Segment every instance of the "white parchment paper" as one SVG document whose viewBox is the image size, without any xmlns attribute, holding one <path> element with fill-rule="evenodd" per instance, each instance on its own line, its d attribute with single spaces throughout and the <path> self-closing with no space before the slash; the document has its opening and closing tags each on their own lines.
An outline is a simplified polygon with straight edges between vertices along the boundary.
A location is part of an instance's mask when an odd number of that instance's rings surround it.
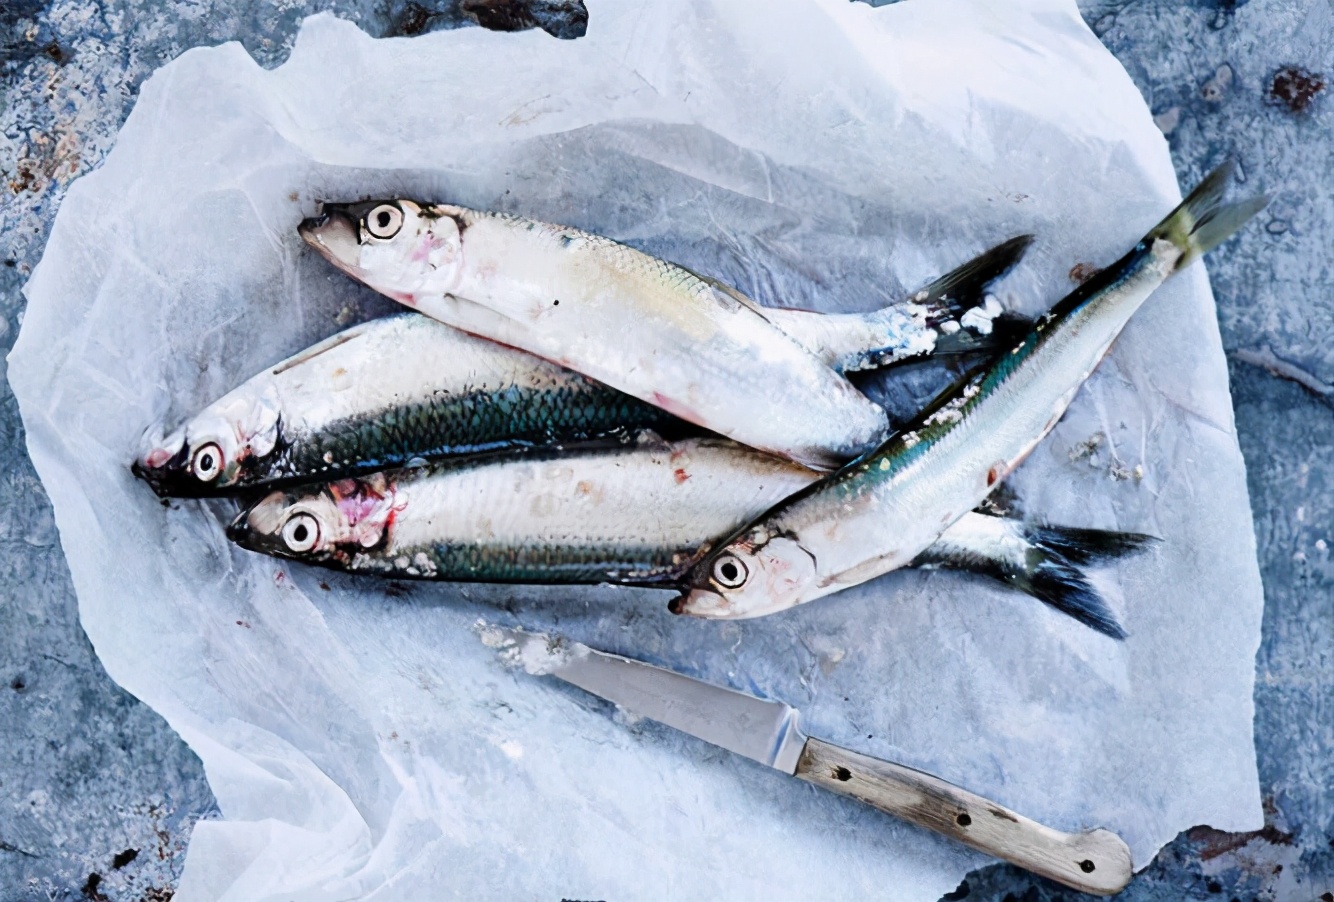
<svg viewBox="0 0 1334 902">
<path fill-rule="evenodd" d="M 548 630 L 800 706 L 812 735 L 927 769 L 1064 830 L 1103 825 L 1125 836 L 1140 868 L 1182 828 L 1257 829 L 1262 823 L 1252 739 L 1252 686 L 1262 601 L 1242 461 L 1234 434 L 1225 365 L 1204 268 L 1192 268 L 1151 298 L 1055 432 L 1011 480 L 1029 513 L 1058 523 L 1148 531 L 1164 538 L 1158 550 L 1105 572 L 1102 582 L 1131 637 L 1118 645 L 1024 597 L 962 575 L 901 572 L 782 616 L 731 625 L 671 618 L 661 592 L 391 584 L 302 568 L 233 549 L 222 535 L 227 502 L 161 504 L 126 468 L 149 422 L 184 417 L 257 370 L 353 321 L 392 309 L 303 249 L 294 227 L 319 201 L 398 193 L 510 211 L 602 232 L 733 283 L 770 304 L 868 310 L 1015 233 L 1034 232 L 1038 244 L 998 294 L 1009 305 L 1034 313 L 1071 289 L 1070 267 L 1113 260 L 1180 199 L 1165 145 L 1132 83 L 1066 1 L 917 0 L 877 10 L 839 0 L 591 2 L 588 37 L 571 42 L 475 29 L 379 42 L 329 15 L 308 20 L 286 65 L 264 72 L 235 44 L 190 51 L 151 77 L 105 165 L 70 188 L 28 291 L 29 307 L 9 368 L 34 460 L 52 499 L 88 634 L 112 677 L 163 715 L 201 757 L 224 817 L 196 827 L 178 900 L 303 900 L 461 898 L 939 898 L 984 857 L 651 723 L 631 722 L 573 688 L 504 670 L 469 628 L 480 618 Z"/>
</svg>

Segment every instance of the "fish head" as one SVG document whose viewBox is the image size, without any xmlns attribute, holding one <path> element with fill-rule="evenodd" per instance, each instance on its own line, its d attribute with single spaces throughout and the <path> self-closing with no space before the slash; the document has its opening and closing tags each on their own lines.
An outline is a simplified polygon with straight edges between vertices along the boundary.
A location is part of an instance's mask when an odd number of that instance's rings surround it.
<svg viewBox="0 0 1334 902">
<path fill-rule="evenodd" d="M 396 498 L 393 486 L 384 476 L 378 474 L 366 479 L 348 479 L 313 488 L 305 487 L 288 491 L 275 491 L 242 511 L 227 528 L 227 538 L 244 548 L 270 555 L 317 563 L 338 562 L 346 564 L 357 554 L 386 543 L 396 514 L 405 506 Z"/>
<path fill-rule="evenodd" d="M 400 199 L 343 204 L 323 204 L 320 216 L 304 220 L 298 228 L 299 235 L 313 248 L 348 275 L 386 295 L 412 306 L 417 295 L 437 296 L 450 293 L 457 287 L 462 267 L 461 222 L 441 207 Z"/>
<path fill-rule="evenodd" d="M 142 451 L 131 467 L 133 474 L 145 480 L 160 497 L 205 497 L 215 495 L 242 483 L 280 448 L 281 419 L 276 400 L 268 394 L 255 397 L 242 393 L 225 397 L 170 434 L 163 436 L 160 427 L 145 434 Z"/>
<path fill-rule="evenodd" d="M 767 536 L 761 532 L 734 541 L 708 556 L 690 572 L 687 592 L 670 603 L 669 609 L 674 613 L 708 619 L 745 619 L 762 616 L 790 608 L 814 597 L 817 579 L 815 559 L 799 542 L 788 536 Z"/>
</svg>

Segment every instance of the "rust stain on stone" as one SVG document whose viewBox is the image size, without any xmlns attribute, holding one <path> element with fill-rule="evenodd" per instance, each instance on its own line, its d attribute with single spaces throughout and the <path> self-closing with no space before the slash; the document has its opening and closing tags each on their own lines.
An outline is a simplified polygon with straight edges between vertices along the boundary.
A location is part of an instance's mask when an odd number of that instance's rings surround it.
<svg viewBox="0 0 1334 902">
<path fill-rule="evenodd" d="M 1263 840 L 1274 845 L 1291 845 L 1294 839 L 1293 834 L 1281 831 L 1271 823 L 1260 830 L 1244 833 L 1230 833 L 1205 826 L 1195 827 L 1187 832 L 1187 837 L 1198 846 L 1201 860 L 1207 861 L 1229 852 L 1239 849 L 1258 839 Z"/>
<path fill-rule="evenodd" d="M 438 15 L 418 3 L 410 2 L 404 8 L 398 19 L 394 22 L 390 32 L 391 35 L 408 36 L 415 36 L 425 32 L 432 19 Z"/>
<path fill-rule="evenodd" d="M 1288 66 L 1275 73 L 1269 91 L 1269 96 L 1273 101 L 1283 104 L 1293 113 L 1303 113 L 1326 87 L 1326 80 L 1323 75 L 1301 67 Z"/>
<path fill-rule="evenodd" d="M 35 162 L 29 159 L 22 159 L 17 162 L 15 177 L 9 180 L 8 186 L 12 193 L 18 194 L 36 189 L 37 181 L 36 166 Z"/>
</svg>

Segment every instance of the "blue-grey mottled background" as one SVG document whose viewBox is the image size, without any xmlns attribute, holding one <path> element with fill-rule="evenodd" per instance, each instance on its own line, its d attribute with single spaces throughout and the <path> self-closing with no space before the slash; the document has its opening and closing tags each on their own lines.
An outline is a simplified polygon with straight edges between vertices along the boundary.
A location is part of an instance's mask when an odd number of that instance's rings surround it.
<svg viewBox="0 0 1334 902">
<path fill-rule="evenodd" d="M 1329 549 L 1334 513 L 1334 101 L 1325 83 L 1334 78 L 1334 0 L 1081 0 L 1085 19 L 1126 66 L 1168 136 L 1180 181 L 1191 185 L 1224 156 L 1238 159 L 1244 180 L 1275 196 L 1269 209 L 1226 255 L 1208 258 L 1228 355 L 1240 440 L 1247 464 L 1267 604 L 1255 691 L 1257 748 L 1267 824 L 1256 834 L 1227 834 L 1200 827 L 1180 835 L 1120 897 L 1129 900 L 1219 899 L 1334 902 L 1334 572 Z M 6 382 L 0 385 L 0 823 L 0 900 L 165 900 L 171 897 L 193 821 L 217 813 L 198 761 L 160 718 L 107 679 L 78 623 L 77 606 L 47 499 L 26 455 L 16 404 Z M 238 39 L 265 66 L 281 63 L 302 17 L 329 8 L 377 36 L 477 24 L 506 28 L 540 26 L 560 38 L 576 38 L 584 29 L 578 0 L 102 0 L 0 0 L 0 255 L 0 353 L 8 353 L 23 317 L 22 283 L 35 264 L 66 186 L 103 159 L 147 74 L 191 46 Z M 948 899 L 1039 902 L 1079 895 L 999 864 L 971 875 Z"/>
</svg>

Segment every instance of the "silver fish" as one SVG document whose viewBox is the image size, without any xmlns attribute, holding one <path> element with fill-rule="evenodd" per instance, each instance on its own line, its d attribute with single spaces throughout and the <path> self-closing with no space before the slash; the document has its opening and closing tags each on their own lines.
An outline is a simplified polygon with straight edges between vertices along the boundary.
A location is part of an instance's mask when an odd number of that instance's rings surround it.
<svg viewBox="0 0 1334 902">
<path fill-rule="evenodd" d="M 244 487 L 338 479 L 455 455 L 593 440 L 651 429 L 667 435 L 698 431 L 657 407 L 533 355 L 467 334 L 416 313 L 408 312 L 354 326 L 261 372 L 210 405 L 170 434 L 153 431 L 132 470 L 163 496 L 190 497 L 222 494 Z M 771 311 L 772 318 L 799 336 L 811 352 L 839 370 L 889 365 L 931 349 L 952 353 L 994 350 L 993 337 L 962 329 L 937 336 L 933 322 L 944 323 L 1017 261 L 1028 242 L 1018 238 L 991 250 L 922 289 L 922 300 L 865 314 L 826 315 L 801 311 Z M 915 323 L 929 307 L 939 314 L 914 330 L 901 328 L 904 320 Z"/>
<path fill-rule="evenodd" d="M 194 497 L 221 494 L 248 487 L 342 478 L 449 456 L 596 439 L 647 429 L 669 431 L 682 424 L 666 412 L 524 352 L 471 336 L 419 314 L 407 312 L 351 327 L 259 373 L 201 411 L 166 437 L 151 437 L 132 469 L 163 496 Z"/>
<path fill-rule="evenodd" d="M 604 237 L 519 217 L 402 199 L 325 205 L 321 216 L 303 222 L 298 231 L 307 242 L 343 271 L 395 300 L 460 329 L 536 354 L 664 409 L 689 422 L 813 468 L 829 470 L 879 445 L 888 431 L 887 415 L 795 336 L 805 331 L 795 322 L 785 330 L 775 314 L 727 286 Z M 928 307 L 901 323 L 927 344 Z"/>
<path fill-rule="evenodd" d="M 1054 306 L 1015 348 L 944 394 L 912 425 L 863 458 L 785 500 L 737 530 L 691 572 L 689 593 L 671 604 L 674 611 L 706 618 L 739 619 L 774 613 L 866 581 L 913 561 L 955 522 L 983 501 L 1052 429 L 1134 312 L 1167 278 L 1230 236 L 1266 204 L 1263 197 L 1225 206 L 1221 201 L 1231 166 L 1217 169 L 1172 213 L 1127 254 Z"/>
<path fill-rule="evenodd" d="M 248 549 L 343 570 L 402 577 L 481 582 L 674 586 L 713 540 L 819 477 L 814 472 L 720 439 L 690 439 L 680 442 L 436 465 L 275 492 L 241 513 L 228 529 L 229 538 Z M 920 566 L 964 569 L 990 576 L 1034 596 L 1116 639 L 1125 633 L 1085 577 L 1081 565 L 1135 551 L 1149 540 L 1144 536 L 1028 525 L 1016 520 L 974 513 L 965 515 L 920 558 Z"/>
</svg>

